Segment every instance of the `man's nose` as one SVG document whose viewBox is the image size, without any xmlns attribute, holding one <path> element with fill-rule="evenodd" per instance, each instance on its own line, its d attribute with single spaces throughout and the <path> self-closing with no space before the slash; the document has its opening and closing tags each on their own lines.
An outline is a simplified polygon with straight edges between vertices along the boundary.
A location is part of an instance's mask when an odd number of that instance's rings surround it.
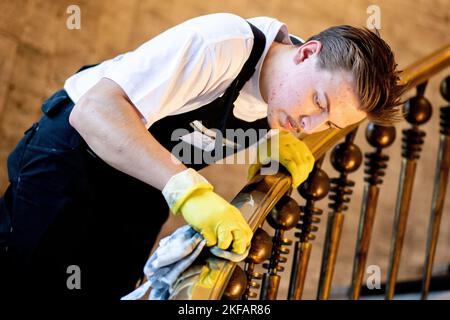
<svg viewBox="0 0 450 320">
<path fill-rule="evenodd" d="M 316 131 L 320 128 L 324 126 L 324 124 L 328 121 L 328 117 L 326 114 L 322 113 L 320 114 L 315 114 L 307 116 L 301 116 L 300 119 L 300 126 L 305 133 L 311 133 Z"/>
</svg>

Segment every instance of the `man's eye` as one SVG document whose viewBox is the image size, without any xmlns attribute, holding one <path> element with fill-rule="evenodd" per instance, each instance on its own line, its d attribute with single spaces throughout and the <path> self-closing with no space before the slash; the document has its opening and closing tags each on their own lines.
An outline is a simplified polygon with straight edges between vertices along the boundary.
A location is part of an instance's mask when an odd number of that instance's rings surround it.
<svg viewBox="0 0 450 320">
<path fill-rule="evenodd" d="M 314 102 L 319 109 L 323 111 L 324 109 L 322 105 L 321 105 L 317 94 L 315 94 L 314 97 Z"/>
</svg>

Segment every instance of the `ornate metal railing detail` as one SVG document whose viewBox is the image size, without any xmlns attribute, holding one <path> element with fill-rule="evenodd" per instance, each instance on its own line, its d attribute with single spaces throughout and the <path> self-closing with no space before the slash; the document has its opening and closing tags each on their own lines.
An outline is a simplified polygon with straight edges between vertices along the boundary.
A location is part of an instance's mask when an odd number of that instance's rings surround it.
<svg viewBox="0 0 450 320">
<path fill-rule="evenodd" d="M 362 160 L 362 154 L 360 148 L 353 143 L 357 130 L 357 128 L 347 135 L 344 142 L 336 145 L 331 154 L 331 162 L 333 166 L 341 175 L 337 178 L 332 178 L 329 199 L 333 202 L 328 205 L 333 211 L 329 213 L 324 246 L 317 299 L 328 299 L 329 297 L 332 279 L 345 216 L 344 212 L 348 210 L 347 204 L 351 201 L 349 197 L 352 193 L 352 188 L 355 184 L 354 181 L 348 179 L 348 174 L 354 172 L 360 167 Z"/>
<path fill-rule="evenodd" d="M 246 273 L 240 266 L 236 266 L 224 291 L 222 295 L 222 300 L 240 300 L 246 290 L 247 286 L 247 277 Z"/>
<path fill-rule="evenodd" d="M 395 212 L 394 226 L 391 243 L 390 257 L 388 271 L 388 278 L 386 290 L 386 299 L 392 299 L 394 295 L 395 285 L 397 278 L 406 227 L 412 193 L 413 184 L 418 160 L 420 155 L 421 146 L 424 142 L 425 132 L 419 129 L 419 125 L 423 125 L 430 119 L 432 111 L 432 107 L 428 100 L 424 97 L 424 94 L 427 82 L 418 86 L 416 96 L 408 100 L 404 106 L 405 120 L 411 124 L 411 128 L 403 130 L 402 149 L 402 161 L 397 201 Z"/>
<path fill-rule="evenodd" d="M 427 299 L 428 296 L 432 270 L 439 232 L 448 179 L 450 163 L 450 104 L 440 109 L 440 134 L 439 141 L 440 141 L 435 175 L 431 214 L 430 219 L 427 243 L 426 252 L 426 260 L 424 265 L 423 278 L 422 299 Z M 443 98 L 450 103 L 450 77 L 448 77 L 441 82 L 440 92 Z"/>
<path fill-rule="evenodd" d="M 320 200 L 327 196 L 329 189 L 329 180 L 328 176 L 321 168 L 324 156 L 316 162 L 313 170 L 306 181 L 299 187 L 299 192 L 302 197 L 306 199 L 306 205 L 301 207 L 302 215 L 299 223 L 296 228 L 300 230 L 294 234 L 299 240 L 295 242 L 294 254 L 288 294 L 288 299 L 293 300 L 297 300 L 301 299 L 312 247 L 312 242 L 315 238 L 315 233 L 319 228 L 315 225 L 320 222 L 320 218 L 316 216 L 322 215 L 322 210 L 314 206 L 315 202 Z"/>
<path fill-rule="evenodd" d="M 365 172 L 367 176 L 364 179 L 366 183 L 364 191 L 358 231 L 356 249 L 353 268 L 352 278 L 351 299 L 359 299 L 361 286 L 365 272 L 365 268 L 371 237 L 378 199 L 379 189 L 378 185 L 382 184 L 382 178 L 385 173 L 384 171 L 387 167 L 388 156 L 382 153 L 383 149 L 391 145 L 395 139 L 395 127 L 384 126 L 384 127 L 369 123 L 366 130 L 366 139 L 376 150 L 370 153 L 365 153 L 366 160 L 365 163 L 366 168 Z"/>
<path fill-rule="evenodd" d="M 245 270 L 247 277 L 247 282 L 246 289 L 243 295 L 242 299 L 247 300 L 250 298 L 256 298 L 258 295 L 254 289 L 260 289 L 260 284 L 255 280 L 260 280 L 263 278 L 263 274 L 255 271 L 255 266 L 262 263 L 268 259 L 272 251 L 272 239 L 269 234 L 265 231 L 259 227 L 255 233 L 252 239 L 251 248 L 249 254 L 245 260 Z"/>
<path fill-rule="evenodd" d="M 267 220 L 270 226 L 275 229 L 275 233 L 272 239 L 272 252 L 269 258 L 269 262 L 264 264 L 263 267 L 268 270 L 263 276 L 261 292 L 260 298 L 263 300 L 274 300 L 277 298 L 278 290 L 281 278 L 278 272 L 284 271 L 284 267 L 280 264 L 286 263 L 287 258 L 283 256 L 289 254 L 289 246 L 292 245 L 292 240 L 285 238 L 285 232 L 295 227 L 300 217 L 300 210 L 298 205 L 294 200 L 286 196 L 281 199 L 268 215 Z"/>
<path fill-rule="evenodd" d="M 298 204 L 292 198 L 285 196 L 275 206 L 269 214 L 267 218 L 267 221 L 272 228 L 275 229 L 275 234 L 272 239 L 272 252 L 269 258 L 269 262 L 264 264 L 263 267 L 268 270 L 263 276 L 260 300 L 274 300 L 277 298 L 278 290 L 281 278 L 278 273 L 284 271 L 282 264 L 286 263 L 287 259 L 284 255 L 289 254 L 289 246 L 292 245 L 292 240 L 285 238 L 285 232 L 295 227 L 300 217 L 300 210 Z"/>
</svg>

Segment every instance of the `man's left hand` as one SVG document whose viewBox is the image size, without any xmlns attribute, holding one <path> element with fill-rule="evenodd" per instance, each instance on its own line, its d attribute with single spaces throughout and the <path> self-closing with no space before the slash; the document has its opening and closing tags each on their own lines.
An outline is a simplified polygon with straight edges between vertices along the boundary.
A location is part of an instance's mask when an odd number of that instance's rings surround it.
<svg viewBox="0 0 450 320">
<path fill-rule="evenodd" d="M 257 161 L 250 166 L 248 173 L 248 179 L 250 179 L 258 173 L 263 164 L 267 163 L 271 160 L 277 161 L 288 170 L 292 177 L 292 185 L 295 189 L 303 182 L 306 180 L 314 165 L 315 160 L 313 155 L 305 143 L 297 138 L 291 133 L 287 131 L 280 131 L 278 134 L 272 137 L 258 146 L 258 154 Z M 279 139 L 277 141 L 273 139 Z"/>
</svg>

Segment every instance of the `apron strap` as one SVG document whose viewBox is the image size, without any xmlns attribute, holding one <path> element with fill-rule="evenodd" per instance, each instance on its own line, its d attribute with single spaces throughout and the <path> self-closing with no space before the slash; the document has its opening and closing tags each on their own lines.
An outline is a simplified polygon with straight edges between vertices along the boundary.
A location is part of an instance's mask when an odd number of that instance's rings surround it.
<svg viewBox="0 0 450 320">
<path fill-rule="evenodd" d="M 233 104 L 239 96 L 240 91 L 248 80 L 252 77 L 256 69 L 256 65 L 257 65 L 264 51 L 266 43 L 266 39 L 264 34 L 256 27 L 249 22 L 248 23 L 251 28 L 254 35 L 254 43 L 249 57 L 238 75 L 225 92 L 223 96 L 228 98 L 225 115 L 221 124 L 219 127 L 222 128 L 227 128 L 227 122 L 231 112 L 234 106 Z"/>
</svg>

